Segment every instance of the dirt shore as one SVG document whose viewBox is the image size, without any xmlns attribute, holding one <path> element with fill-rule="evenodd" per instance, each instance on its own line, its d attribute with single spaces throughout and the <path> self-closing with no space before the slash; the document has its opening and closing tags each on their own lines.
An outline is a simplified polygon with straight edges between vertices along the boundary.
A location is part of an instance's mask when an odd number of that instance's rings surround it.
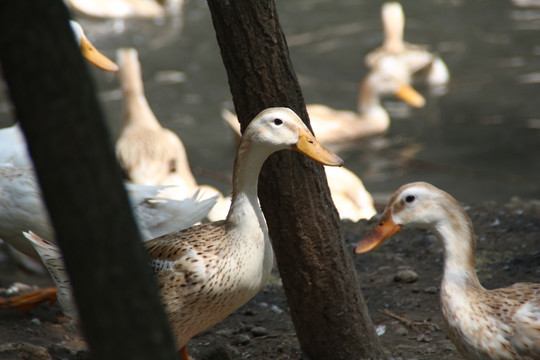
<svg viewBox="0 0 540 360">
<path fill-rule="evenodd" d="M 372 253 L 355 257 L 355 264 L 371 316 L 390 358 L 399 359 L 429 359 L 448 360 L 462 359 L 446 335 L 438 299 L 442 268 L 442 250 L 434 236 L 426 231 L 409 230 L 400 233 Z M 504 204 L 485 203 L 465 207 L 472 219 L 477 237 L 476 267 L 481 283 L 487 288 L 503 287 L 519 281 L 539 282 L 540 276 L 540 202 L 514 199 Z M 189 344 L 190 355 L 196 360 L 248 359 L 304 359 L 289 314 L 289 310 L 278 273 L 274 272 L 271 280 L 255 298 L 215 327 L 196 336 Z M 89 358 L 84 341 L 78 333 L 65 327 L 58 319 L 62 315 L 57 305 L 44 304 L 28 312 L 0 309 L 0 359 L 53 359 L 72 360 Z M 7 287 L 15 281 L 43 286 L 51 283 L 46 275 L 31 275 L 17 267 L 4 252 L 0 252 L 0 287 Z M 357 223 L 343 222 L 346 243 L 351 247 L 375 222 L 362 221 Z"/>
</svg>

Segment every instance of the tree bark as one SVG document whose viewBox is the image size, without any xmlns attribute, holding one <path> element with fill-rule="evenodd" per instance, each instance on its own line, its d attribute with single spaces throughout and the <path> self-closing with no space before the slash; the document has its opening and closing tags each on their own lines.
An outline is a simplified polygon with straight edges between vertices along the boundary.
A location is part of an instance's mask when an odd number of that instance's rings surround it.
<svg viewBox="0 0 540 360">
<path fill-rule="evenodd" d="M 0 8 L 0 58 L 2 71 L 9 86 L 17 117 L 25 132 L 47 205 L 74 289 L 74 293 L 80 313 L 82 329 L 89 344 L 92 357 L 96 359 L 176 359 L 176 350 L 151 272 L 121 180 L 121 174 L 115 159 L 111 141 L 95 96 L 95 90 L 68 24 L 68 13 L 62 1 L 38 0 L 1 1 Z"/>
<path fill-rule="evenodd" d="M 275 154 L 268 159 L 260 175 L 259 197 L 267 221 L 284 287 L 291 310 L 292 317 L 303 352 L 311 359 L 385 359 L 383 351 L 368 314 L 350 254 L 346 247 L 337 212 L 332 202 L 322 166 L 296 153 L 288 151 Z M 291 63 L 285 38 L 282 32 L 273 1 L 236 0 L 232 1 L 208 0 L 235 107 L 243 131 L 254 116 L 266 107 L 285 106 L 294 110 L 310 127 L 301 90 Z"/>
</svg>

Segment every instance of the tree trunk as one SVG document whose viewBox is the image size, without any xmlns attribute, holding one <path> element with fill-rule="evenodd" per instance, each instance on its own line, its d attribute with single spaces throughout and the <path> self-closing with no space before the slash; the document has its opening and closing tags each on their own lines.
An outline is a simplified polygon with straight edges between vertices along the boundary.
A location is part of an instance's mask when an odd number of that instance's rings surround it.
<svg viewBox="0 0 540 360">
<path fill-rule="evenodd" d="M 351 254 L 346 248 L 337 212 L 331 200 L 323 169 L 320 165 L 298 154 L 288 151 L 271 156 L 261 171 L 259 193 L 261 204 L 267 220 L 284 287 L 291 309 L 292 317 L 302 349 L 310 359 L 385 359 L 383 351 L 368 314 L 353 264 Z M 309 127 L 309 123 L 302 94 L 290 61 L 285 38 L 281 30 L 273 1 L 236 0 L 232 1 L 208 0 L 237 113 L 243 130 L 257 113 L 265 108 L 275 106 L 287 106 L 296 111 Z"/>
<path fill-rule="evenodd" d="M 2 71 L 9 86 L 17 117 L 25 133 L 60 246 L 64 254 L 67 269 L 73 282 L 74 293 L 80 312 L 81 324 L 94 359 L 176 359 L 174 344 L 158 294 L 129 205 L 108 132 L 96 99 L 94 87 L 86 69 L 68 24 L 68 13 L 62 1 L 38 0 L 1 1 L 0 10 L 0 58 Z"/>
</svg>

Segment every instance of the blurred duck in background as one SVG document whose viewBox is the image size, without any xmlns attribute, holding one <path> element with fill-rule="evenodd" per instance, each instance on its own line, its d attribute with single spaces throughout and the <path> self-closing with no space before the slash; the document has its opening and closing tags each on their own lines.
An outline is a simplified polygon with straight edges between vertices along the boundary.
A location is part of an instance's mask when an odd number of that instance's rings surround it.
<svg viewBox="0 0 540 360">
<path fill-rule="evenodd" d="M 29 157 L 25 138 L 19 124 L 17 124 L 1 129 L 0 130 L 0 164 L 10 164 L 19 167 L 29 167 L 33 168 L 33 164 Z M 106 71 L 114 72 L 118 70 L 117 64 L 112 61 L 96 49 L 86 36 L 80 24 L 73 20 L 69 22 L 76 40 L 80 47 L 81 53 L 86 60 L 96 67 Z"/>
<path fill-rule="evenodd" d="M 418 77 L 423 79 L 427 85 L 437 87 L 444 87 L 448 82 L 450 77 L 448 69 L 445 63 L 439 56 L 428 50 L 427 46 L 412 44 L 405 42 L 403 38 L 405 23 L 405 18 L 401 4 L 397 2 L 390 2 L 383 4 L 381 14 L 384 33 L 384 38 L 382 46 L 372 51 L 366 55 L 365 60 L 366 65 L 370 68 L 377 68 L 382 61 L 389 58 L 393 58 L 398 61 L 395 63 L 394 74 L 399 73 L 402 80 L 410 84 L 413 79 Z"/>
<path fill-rule="evenodd" d="M 137 51 L 132 48 L 118 49 L 118 61 L 120 65 L 120 81 L 124 99 L 124 112 L 120 135 L 116 143 L 117 158 L 124 173 L 126 181 L 136 184 L 149 185 L 172 185 L 159 193 L 159 197 L 180 200 L 191 197 L 198 191 L 202 200 L 212 198 L 217 199 L 217 207 L 210 212 L 209 216 L 211 220 L 224 219 L 227 213 L 229 202 L 217 189 L 208 185 L 198 185 L 196 180 L 191 171 L 185 147 L 178 135 L 161 125 L 149 105 L 144 93 L 144 88 L 141 69 Z"/>
<path fill-rule="evenodd" d="M 382 134 L 390 127 L 390 116 L 381 103 L 381 97 L 389 95 L 394 95 L 408 104 L 415 107 L 423 107 L 425 103 L 425 98 L 405 82 L 393 71 L 396 65 L 396 59 L 384 59 L 376 68 L 371 70 L 361 83 L 358 95 L 358 111 L 338 110 L 322 104 L 310 104 L 306 106 L 311 125 L 318 141 L 325 146 L 330 146 L 350 143 L 362 138 Z M 240 133 L 240 126 L 235 115 L 224 109 L 222 116 L 238 136 Z"/>
<path fill-rule="evenodd" d="M 126 19 L 130 18 L 149 19 L 154 19 L 163 18 L 168 15 L 180 13 L 185 0 L 65 0 L 66 4 L 73 10 L 86 16 L 101 18 L 105 18 Z"/>
</svg>

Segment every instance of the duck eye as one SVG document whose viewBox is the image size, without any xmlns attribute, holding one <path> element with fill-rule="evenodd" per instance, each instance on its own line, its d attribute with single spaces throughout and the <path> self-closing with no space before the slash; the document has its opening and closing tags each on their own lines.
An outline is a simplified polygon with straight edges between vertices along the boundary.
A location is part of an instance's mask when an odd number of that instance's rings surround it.
<svg viewBox="0 0 540 360">
<path fill-rule="evenodd" d="M 409 203 L 413 202 L 415 200 L 415 196 L 413 195 L 408 195 L 405 199 L 406 202 Z"/>
<path fill-rule="evenodd" d="M 283 121 L 281 119 L 277 118 L 275 119 L 274 120 L 274 124 L 278 126 L 283 124 Z"/>
</svg>

